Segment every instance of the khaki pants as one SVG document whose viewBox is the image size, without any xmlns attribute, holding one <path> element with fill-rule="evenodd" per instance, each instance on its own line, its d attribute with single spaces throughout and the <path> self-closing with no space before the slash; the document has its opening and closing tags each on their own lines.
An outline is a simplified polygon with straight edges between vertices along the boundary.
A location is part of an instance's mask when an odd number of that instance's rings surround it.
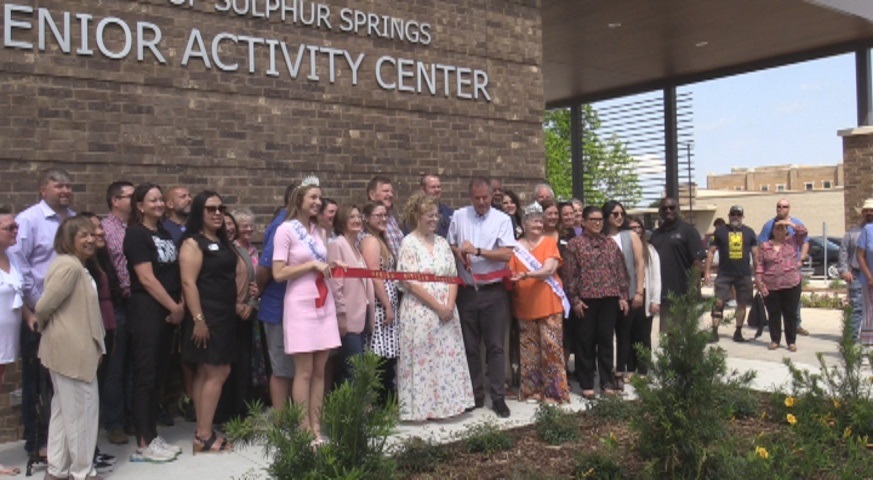
<svg viewBox="0 0 873 480">
<path fill-rule="evenodd" d="M 48 459 L 48 473 L 56 477 L 83 480 L 92 474 L 92 464 L 97 442 L 99 415 L 99 401 L 98 384 L 96 378 L 91 382 L 76 380 L 50 370 L 50 374 L 54 389 L 54 394 L 51 404 L 51 416 L 49 425 L 47 453 Z"/>
</svg>

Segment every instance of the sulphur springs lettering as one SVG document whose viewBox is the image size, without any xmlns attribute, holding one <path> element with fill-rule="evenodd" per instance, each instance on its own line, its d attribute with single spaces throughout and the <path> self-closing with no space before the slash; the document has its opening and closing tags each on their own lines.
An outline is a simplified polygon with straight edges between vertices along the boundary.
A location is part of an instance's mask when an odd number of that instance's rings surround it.
<svg viewBox="0 0 873 480">
<path fill-rule="evenodd" d="M 283 40 L 222 32 L 210 36 L 193 27 L 187 37 L 180 63 L 183 68 L 197 62 L 206 69 L 224 72 L 244 72 L 272 77 L 288 76 L 294 80 L 302 77 L 311 82 L 329 81 L 335 83 L 340 72 L 347 71 L 352 85 L 357 86 L 364 70 L 372 73 L 376 84 L 383 90 L 462 99 L 491 101 L 488 73 L 478 69 L 383 55 L 368 63 L 365 54 L 326 46 L 287 43 Z M 124 60 L 134 54 L 138 62 L 153 61 L 163 65 L 168 64 L 161 27 L 155 23 L 141 20 L 133 22 L 117 17 L 96 18 L 89 13 L 57 12 L 44 8 L 8 3 L 4 5 L 3 26 L 3 44 L 4 48 L 44 52 L 55 47 L 65 54 L 88 57 L 98 54 L 113 60 Z M 431 40 L 429 24 L 390 17 L 345 8 L 339 11 L 339 30 L 427 45 Z M 262 12 L 266 19 L 268 9 L 294 23 L 332 29 L 330 8 L 325 5 L 295 0 L 218 0 L 214 7 L 220 13 L 225 10 L 239 16 Z M 180 7 L 193 6 L 193 0 L 169 0 L 172 5 Z"/>
</svg>

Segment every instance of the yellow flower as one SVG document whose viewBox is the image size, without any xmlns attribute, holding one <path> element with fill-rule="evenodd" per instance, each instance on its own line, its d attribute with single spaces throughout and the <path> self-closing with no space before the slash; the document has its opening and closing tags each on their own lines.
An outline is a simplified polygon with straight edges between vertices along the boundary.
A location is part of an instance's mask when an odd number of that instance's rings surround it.
<svg viewBox="0 0 873 480">
<path fill-rule="evenodd" d="M 835 409 L 839 409 L 841 407 L 841 403 L 837 399 L 833 399 L 833 404 Z"/>
<path fill-rule="evenodd" d="M 844 431 L 843 438 L 845 439 L 849 438 L 852 434 L 852 430 L 851 427 L 846 427 Z"/>
<path fill-rule="evenodd" d="M 786 407 L 793 407 L 795 403 L 795 399 L 794 398 L 789 396 L 790 397 L 786 397 L 784 404 Z"/>
<path fill-rule="evenodd" d="M 761 416 L 760 417 L 761 420 L 763 420 L 767 418 L 767 414 L 766 412 L 762 412 Z"/>
<path fill-rule="evenodd" d="M 792 425 L 795 425 L 797 422 L 797 420 L 795 416 L 791 414 L 787 414 L 786 417 L 787 422 Z"/>
<path fill-rule="evenodd" d="M 763 459 L 767 459 L 769 458 L 769 454 L 765 447 L 757 446 L 755 450 L 755 454 L 759 457 Z"/>
</svg>

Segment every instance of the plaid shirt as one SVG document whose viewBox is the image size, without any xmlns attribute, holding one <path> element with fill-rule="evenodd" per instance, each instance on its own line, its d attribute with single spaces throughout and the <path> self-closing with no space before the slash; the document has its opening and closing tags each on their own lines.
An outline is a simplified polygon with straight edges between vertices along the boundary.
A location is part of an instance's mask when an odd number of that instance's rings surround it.
<svg viewBox="0 0 873 480">
<path fill-rule="evenodd" d="M 387 221 L 386 234 L 387 242 L 392 254 L 397 258 L 404 235 L 398 224 L 397 220 L 393 215 L 389 215 Z"/>
<path fill-rule="evenodd" d="M 111 261 L 115 269 L 124 297 L 127 298 L 130 296 L 130 278 L 126 258 L 123 252 L 123 244 L 127 225 L 114 215 L 110 214 L 103 219 L 102 223 L 105 233 L 105 238 L 109 252 Z"/>
</svg>

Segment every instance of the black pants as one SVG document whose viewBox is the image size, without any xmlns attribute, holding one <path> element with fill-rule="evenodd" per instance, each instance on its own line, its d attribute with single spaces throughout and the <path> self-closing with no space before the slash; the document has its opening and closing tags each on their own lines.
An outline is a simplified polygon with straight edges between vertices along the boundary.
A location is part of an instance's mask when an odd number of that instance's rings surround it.
<svg viewBox="0 0 873 480">
<path fill-rule="evenodd" d="M 137 441 L 143 440 L 147 444 L 157 436 L 157 423 L 159 412 L 159 387 L 164 384 L 170 357 L 173 326 L 165 321 L 168 311 L 146 294 L 134 293 L 130 299 L 129 317 L 127 323 L 132 349 L 132 360 L 134 373 L 133 400 L 132 410 Z"/>
<path fill-rule="evenodd" d="M 244 320 L 237 317 L 236 322 L 237 360 L 231 363 L 231 370 L 228 378 L 223 387 L 215 415 L 215 423 L 223 423 L 231 418 L 246 415 L 248 411 L 247 403 L 251 401 L 252 367 L 252 346 L 253 322 L 257 321 L 254 317 Z"/>
<path fill-rule="evenodd" d="M 646 316 L 644 307 L 631 310 L 630 347 L 627 368 L 628 372 L 636 372 L 643 375 L 647 375 L 649 358 L 642 358 L 637 351 L 638 345 L 650 351 L 652 347 L 651 335 L 653 320 L 653 316 Z"/>
<path fill-rule="evenodd" d="M 457 302 L 464 341 L 467 361 L 472 383 L 474 396 L 477 403 L 483 402 L 485 394 L 480 348 L 480 342 L 484 342 L 486 350 L 487 371 L 489 384 L 489 392 L 493 403 L 504 399 L 506 378 L 505 373 L 506 365 L 504 345 L 508 314 L 507 293 L 502 283 L 480 286 L 478 290 L 472 287 L 464 286 L 459 289 Z"/>
<path fill-rule="evenodd" d="M 771 290 L 765 298 L 764 296 L 764 302 L 768 313 L 770 337 L 773 343 L 779 344 L 781 340 L 783 317 L 784 321 L 786 342 L 790 346 L 796 343 L 797 327 L 797 307 L 801 293 L 801 283 L 796 286 L 791 288 L 779 290 Z"/>
<path fill-rule="evenodd" d="M 615 328 L 615 341 L 616 355 L 615 372 L 620 375 L 629 370 L 630 358 L 632 354 L 631 333 L 634 316 L 637 310 L 642 310 L 642 307 L 637 309 L 631 309 L 626 315 L 619 311 L 616 321 Z"/>
<path fill-rule="evenodd" d="M 379 372 L 382 386 L 383 387 L 379 400 L 382 405 L 384 405 L 390 395 L 396 395 L 396 368 L 397 358 L 383 358 L 384 361 Z"/>
<path fill-rule="evenodd" d="M 576 376 L 583 390 L 594 390 L 594 381 L 595 361 L 601 389 L 611 385 L 613 378 L 612 372 L 613 366 L 613 337 L 617 318 L 620 314 L 617 296 L 593 299 L 581 299 L 588 307 L 574 328 L 576 340 L 576 349 L 580 357 L 577 362 Z"/>
<path fill-rule="evenodd" d="M 40 339 L 40 334 L 30 330 L 24 323 L 21 328 L 20 339 L 20 351 L 22 362 L 22 399 L 21 412 L 24 430 L 25 450 L 30 456 L 34 455 L 47 444 L 48 422 L 50 416 L 51 386 L 47 371 L 42 365 L 37 356 Z"/>
</svg>

